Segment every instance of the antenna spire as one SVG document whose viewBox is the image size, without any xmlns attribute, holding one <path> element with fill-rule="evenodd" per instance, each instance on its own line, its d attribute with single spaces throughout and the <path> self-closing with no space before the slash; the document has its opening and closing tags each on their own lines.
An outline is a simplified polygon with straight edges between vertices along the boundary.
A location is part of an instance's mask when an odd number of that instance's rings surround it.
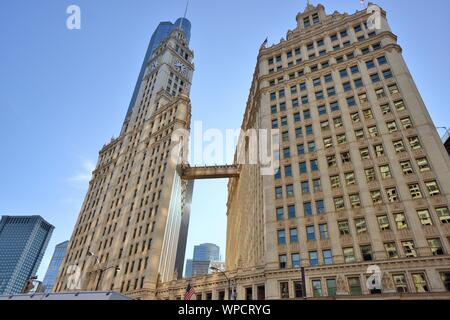
<svg viewBox="0 0 450 320">
<path fill-rule="evenodd" d="M 180 21 L 179 29 L 182 29 L 182 24 L 186 18 L 190 2 L 190 0 L 187 0 L 186 6 L 183 18 Z"/>
</svg>

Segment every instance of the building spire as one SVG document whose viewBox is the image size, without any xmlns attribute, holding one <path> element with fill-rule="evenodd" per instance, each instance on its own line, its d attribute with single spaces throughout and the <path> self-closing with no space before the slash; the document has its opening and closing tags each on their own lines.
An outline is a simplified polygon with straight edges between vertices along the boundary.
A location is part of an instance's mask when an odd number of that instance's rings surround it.
<svg viewBox="0 0 450 320">
<path fill-rule="evenodd" d="M 188 9 L 190 2 L 190 0 L 187 0 L 186 6 L 183 18 L 180 21 L 179 29 L 181 30 L 182 29 L 182 25 L 184 21 L 185 20 L 187 15 Z"/>
</svg>

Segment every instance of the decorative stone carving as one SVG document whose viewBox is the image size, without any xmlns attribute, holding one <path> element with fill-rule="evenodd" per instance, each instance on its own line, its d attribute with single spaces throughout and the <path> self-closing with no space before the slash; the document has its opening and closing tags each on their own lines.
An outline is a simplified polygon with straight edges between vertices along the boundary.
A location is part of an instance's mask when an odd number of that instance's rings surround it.
<svg viewBox="0 0 450 320">
<path fill-rule="evenodd" d="M 337 278 L 337 289 L 336 294 L 339 295 L 349 295 L 349 292 L 345 281 L 343 277 L 344 276 L 339 275 Z"/>
<path fill-rule="evenodd" d="M 396 291 L 392 278 L 387 272 L 384 272 L 382 278 L 382 285 L 383 293 L 395 293 Z"/>
</svg>

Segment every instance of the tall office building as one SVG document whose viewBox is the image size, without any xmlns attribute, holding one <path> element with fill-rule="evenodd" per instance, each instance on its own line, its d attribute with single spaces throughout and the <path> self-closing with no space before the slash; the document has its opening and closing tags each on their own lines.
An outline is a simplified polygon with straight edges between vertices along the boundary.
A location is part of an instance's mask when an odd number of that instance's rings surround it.
<svg viewBox="0 0 450 320">
<path fill-rule="evenodd" d="M 46 273 L 43 280 L 44 292 L 49 293 L 53 292 L 53 288 L 57 278 L 58 273 L 64 258 L 67 248 L 69 241 L 65 241 L 55 246 L 55 249 L 49 265 Z"/>
<path fill-rule="evenodd" d="M 290 299 L 323 297 L 353 299 L 363 298 L 394 299 L 430 297 L 450 299 L 450 281 L 450 160 L 402 55 L 402 49 L 388 24 L 386 11 L 374 7 L 351 14 L 335 12 L 327 15 L 322 5 L 309 5 L 296 16 L 297 26 L 278 44 L 260 49 L 242 126 L 243 130 L 252 129 L 279 130 L 280 146 L 274 157 L 280 159 L 281 170 L 273 175 L 263 175 L 261 165 L 240 165 L 240 176 L 230 179 L 228 191 L 226 274 L 237 291 L 238 299 Z M 190 281 L 198 299 L 221 299 L 229 297 L 227 280 L 221 273 Z M 176 299 L 183 295 L 184 282 L 166 283 L 160 289 L 162 298 Z M 246 142 L 238 150 L 247 150 L 247 139 L 241 139 Z"/>
<path fill-rule="evenodd" d="M 40 216 L 3 216 L 0 222 L 0 295 L 7 295 L 18 294 L 22 292 L 27 281 L 36 274 L 46 249 L 54 228 Z"/>
<path fill-rule="evenodd" d="M 184 158 L 188 151 L 185 145 L 188 139 L 184 131 L 190 129 L 191 105 L 188 97 L 194 68 L 193 53 L 188 46 L 189 32 L 175 26 L 155 50 L 150 46 L 151 55 L 144 62 L 145 71 L 138 85 L 139 89 L 136 101 L 125 120 L 120 135 L 102 148 L 92 179 L 69 245 L 55 288 L 56 292 L 72 290 L 114 290 L 139 298 L 153 298 L 158 283 L 182 277 L 184 254 L 189 218 L 189 203 L 192 184 L 182 180 L 177 170 L 179 158 Z M 74 279 L 74 270 L 78 279 Z"/>
<path fill-rule="evenodd" d="M 127 112 L 126 117 L 130 116 L 135 105 L 137 101 L 142 81 L 146 71 L 148 62 L 152 56 L 154 52 L 161 44 L 165 40 L 166 40 L 175 29 L 180 28 L 184 32 L 186 40 L 187 45 L 189 45 L 191 34 L 191 24 L 189 20 L 185 18 L 178 18 L 175 23 L 169 22 L 161 22 L 156 29 L 153 34 L 150 40 L 140 71 L 133 93 L 129 108 Z"/>
<path fill-rule="evenodd" d="M 191 278 L 192 276 L 192 265 L 193 261 L 192 259 L 188 259 L 186 260 L 185 273 L 185 278 Z"/>
</svg>

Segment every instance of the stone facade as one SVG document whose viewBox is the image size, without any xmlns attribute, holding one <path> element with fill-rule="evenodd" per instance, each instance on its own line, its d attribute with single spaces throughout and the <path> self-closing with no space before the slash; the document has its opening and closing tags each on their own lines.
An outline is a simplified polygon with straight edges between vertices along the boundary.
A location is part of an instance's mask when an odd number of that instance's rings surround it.
<svg viewBox="0 0 450 320">
<path fill-rule="evenodd" d="M 373 15 L 364 10 L 351 15 L 335 12 L 328 16 L 323 6 L 308 5 L 304 12 L 297 14 L 297 29 L 288 32 L 286 39 L 275 45 L 260 50 L 242 126 L 243 129 L 279 129 L 281 134 L 280 173 L 274 176 L 263 176 L 258 165 L 243 165 L 240 169 L 240 177 L 229 179 L 226 273 L 163 284 L 157 292 L 160 299 L 180 299 L 189 281 L 197 293 L 197 299 L 228 299 L 228 287 L 236 288 L 238 299 L 300 299 L 304 297 L 319 299 L 448 299 L 450 287 L 450 217 L 448 211 L 450 195 L 450 161 L 402 55 L 402 50 L 389 27 L 385 12 L 380 8 L 380 29 L 370 30 L 367 21 Z M 380 283 L 366 281 L 374 270 Z"/>
<path fill-rule="evenodd" d="M 193 53 L 188 47 L 183 31 L 176 29 L 155 51 L 147 66 L 136 105 L 126 119 L 119 137 L 113 140 L 100 151 L 99 159 L 65 257 L 56 286 L 56 292 L 76 290 L 112 290 L 124 293 L 140 292 L 142 296 L 153 298 L 158 283 L 182 277 L 191 196 L 193 184 L 181 179 L 178 168 L 180 158 L 184 158 L 188 151 L 185 144 L 188 138 L 184 132 L 190 129 L 191 111 L 189 93 L 194 67 L 192 63 Z M 74 286 L 72 282 L 75 276 L 81 278 L 80 285 Z"/>
</svg>

